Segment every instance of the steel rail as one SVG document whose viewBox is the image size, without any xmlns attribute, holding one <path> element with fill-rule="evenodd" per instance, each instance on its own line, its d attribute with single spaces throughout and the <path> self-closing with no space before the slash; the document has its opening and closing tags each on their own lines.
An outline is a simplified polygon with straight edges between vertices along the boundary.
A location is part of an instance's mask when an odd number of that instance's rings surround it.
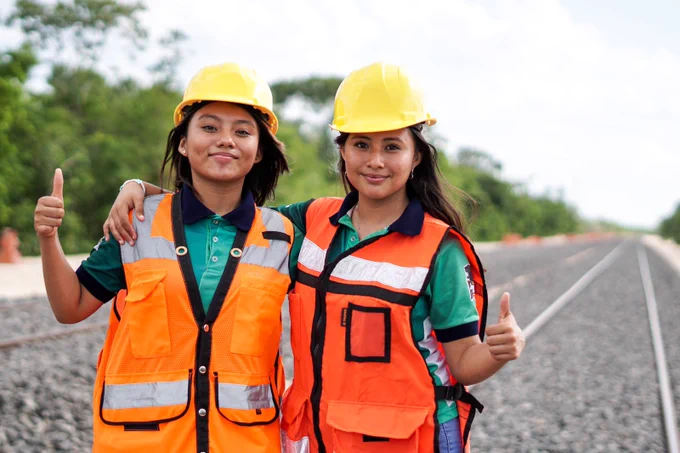
<svg viewBox="0 0 680 453">
<path fill-rule="evenodd" d="M 73 335 L 75 334 L 99 330 L 108 326 L 108 322 L 98 322 L 70 328 L 58 329 L 39 334 L 28 335 L 11 338 L 4 340 L 0 340 L 0 349 L 6 349 L 15 347 L 30 343 L 37 342 L 60 337 Z"/>
<path fill-rule="evenodd" d="M 666 443 L 669 453 L 680 453 L 678 429 L 676 419 L 676 412 L 670 380 L 660 324 L 657 304 L 654 291 L 651 273 L 645 247 L 638 243 L 637 254 L 645 297 L 657 371 L 663 418 L 666 437 Z"/>
</svg>

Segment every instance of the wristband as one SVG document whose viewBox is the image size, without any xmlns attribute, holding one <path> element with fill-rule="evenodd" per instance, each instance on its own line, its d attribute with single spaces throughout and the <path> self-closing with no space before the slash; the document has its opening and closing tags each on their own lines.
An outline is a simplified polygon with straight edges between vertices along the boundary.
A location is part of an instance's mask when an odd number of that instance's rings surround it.
<svg viewBox="0 0 680 453">
<path fill-rule="evenodd" d="M 123 189 L 125 185 L 131 182 L 135 182 L 135 183 L 139 184 L 143 191 L 143 195 L 146 196 L 146 191 L 145 186 L 142 180 L 140 179 L 128 179 L 130 180 L 126 180 L 121 186 L 120 185 L 119 192 Z"/>
</svg>

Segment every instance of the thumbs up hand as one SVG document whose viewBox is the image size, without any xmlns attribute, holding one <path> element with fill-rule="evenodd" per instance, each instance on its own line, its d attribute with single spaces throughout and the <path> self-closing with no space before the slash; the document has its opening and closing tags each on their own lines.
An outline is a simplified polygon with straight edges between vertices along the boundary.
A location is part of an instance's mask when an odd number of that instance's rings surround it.
<svg viewBox="0 0 680 453">
<path fill-rule="evenodd" d="M 65 214 L 63 198 L 63 187 L 64 183 L 63 176 L 61 169 L 56 169 L 53 182 L 53 189 L 51 195 L 42 197 L 38 200 L 34 214 L 34 228 L 39 237 L 44 238 L 55 237 L 58 228 L 62 223 Z"/>
<path fill-rule="evenodd" d="M 489 346 L 489 350 L 493 358 L 499 361 L 505 362 L 517 359 L 520 355 L 525 346 L 525 339 L 524 334 L 517 324 L 515 319 L 510 310 L 510 295 L 506 292 L 501 297 L 499 318 L 497 324 L 487 327 L 486 332 L 487 338 L 486 342 Z"/>
</svg>

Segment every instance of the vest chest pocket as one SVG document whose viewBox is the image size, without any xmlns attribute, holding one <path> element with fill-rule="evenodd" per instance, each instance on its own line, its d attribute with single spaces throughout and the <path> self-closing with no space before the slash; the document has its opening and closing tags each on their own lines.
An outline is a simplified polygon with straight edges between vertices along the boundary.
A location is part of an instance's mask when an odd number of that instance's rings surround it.
<svg viewBox="0 0 680 453">
<path fill-rule="evenodd" d="M 391 354 L 391 309 L 387 307 L 367 307 L 349 303 L 347 308 L 346 319 L 345 344 L 345 360 L 351 362 L 366 362 L 389 363 Z"/>
<path fill-rule="evenodd" d="M 425 423 L 428 412 L 427 408 L 392 406 L 385 406 L 374 404 L 329 401 L 326 423 L 333 428 L 333 452 L 340 453 L 411 453 L 418 451 L 419 429 Z"/>
<path fill-rule="evenodd" d="M 240 293 L 238 299 L 234 318 L 233 331 L 230 349 L 231 353 L 257 356 L 261 356 L 270 351 L 274 353 L 278 350 L 281 330 L 281 309 L 285 295 L 285 287 L 279 294 L 273 287 L 279 287 L 273 282 L 269 282 L 263 279 L 249 278 L 244 278 L 239 289 Z"/>
<path fill-rule="evenodd" d="M 132 355 L 136 358 L 148 358 L 165 356 L 171 354 L 171 344 L 169 330 L 166 299 L 163 281 L 167 274 L 167 270 L 149 270 L 136 273 L 125 298 L 126 306 L 123 316 L 128 326 L 130 338 Z"/>
</svg>

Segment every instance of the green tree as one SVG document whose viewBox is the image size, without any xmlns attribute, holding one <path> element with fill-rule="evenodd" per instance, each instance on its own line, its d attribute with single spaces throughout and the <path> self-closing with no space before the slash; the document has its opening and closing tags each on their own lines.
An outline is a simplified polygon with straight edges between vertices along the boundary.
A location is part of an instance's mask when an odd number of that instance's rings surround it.
<svg viewBox="0 0 680 453">
<path fill-rule="evenodd" d="M 43 51 L 52 50 L 60 53 L 67 45 L 72 45 L 77 54 L 92 62 L 97 60 L 99 51 L 106 43 L 107 39 L 114 31 L 118 31 L 118 36 L 130 42 L 137 49 L 141 49 L 146 43 L 148 32 L 142 25 L 138 16 L 146 7 L 141 3 L 125 4 L 115 0 L 82 0 L 60 1 L 49 3 L 32 0 L 17 0 L 13 11 L 6 20 L 7 25 L 18 25 L 28 40 L 36 47 Z"/>
<path fill-rule="evenodd" d="M 677 243 L 680 244 L 680 204 L 679 202 L 673 214 L 668 217 L 661 222 L 658 229 L 660 234 L 665 237 L 672 239 Z"/>
<path fill-rule="evenodd" d="M 342 79 L 338 77 L 325 77 L 313 76 L 310 77 L 284 81 L 279 81 L 271 84 L 274 100 L 278 106 L 282 106 L 292 98 L 298 96 L 308 101 L 317 110 L 332 103 Z"/>
<path fill-rule="evenodd" d="M 31 68 L 38 62 L 30 44 L 25 44 L 19 48 L 3 52 L 0 56 L 0 163 L 0 225 L 12 223 L 12 203 L 26 183 L 23 176 L 22 150 L 18 145 L 14 137 L 30 133 L 33 127 L 30 115 L 31 101 L 26 95 L 23 86 L 27 79 Z"/>
</svg>

